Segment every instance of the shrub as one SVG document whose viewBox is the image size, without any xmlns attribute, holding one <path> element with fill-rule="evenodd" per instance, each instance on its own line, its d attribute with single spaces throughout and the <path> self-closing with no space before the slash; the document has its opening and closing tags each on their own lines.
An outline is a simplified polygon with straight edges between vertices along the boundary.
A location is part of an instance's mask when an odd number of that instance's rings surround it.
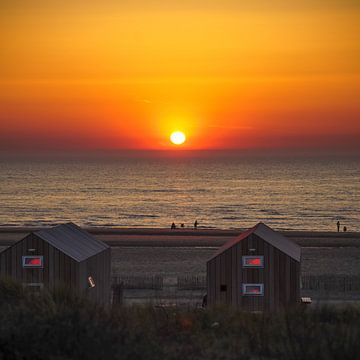
<svg viewBox="0 0 360 360">
<path fill-rule="evenodd" d="M 8 280 L 1 280 L 0 285 L 0 359 L 48 359 L 52 360 L 73 359 L 91 360 L 96 359 L 171 360 L 204 359 L 208 360 L 263 359 L 356 359 L 360 349 L 360 307 L 344 307 L 298 308 L 286 312 L 271 314 L 256 314 L 237 311 L 224 307 L 220 307 L 206 310 L 187 310 L 179 308 L 159 308 L 148 306 L 140 306 L 105 308 L 78 297 L 63 289 L 35 296 Z"/>
</svg>

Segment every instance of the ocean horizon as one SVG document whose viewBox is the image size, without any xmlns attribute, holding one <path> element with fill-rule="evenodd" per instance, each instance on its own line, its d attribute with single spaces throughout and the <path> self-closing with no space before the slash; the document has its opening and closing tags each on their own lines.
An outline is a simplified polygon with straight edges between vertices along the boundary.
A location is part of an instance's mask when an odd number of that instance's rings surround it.
<svg viewBox="0 0 360 360">
<path fill-rule="evenodd" d="M 360 231 L 360 161 L 356 158 L 332 158 L 270 157 L 199 158 L 183 157 L 161 158 L 115 158 L 100 157 L 93 159 L 37 159 L 0 160 L 0 226 L 47 226 L 68 221 L 84 226 L 123 227 L 170 227 L 172 222 L 191 227 L 196 219 L 201 227 L 229 229 L 251 227 L 260 220 L 279 230 L 335 231 L 337 220 L 350 231 Z"/>
</svg>

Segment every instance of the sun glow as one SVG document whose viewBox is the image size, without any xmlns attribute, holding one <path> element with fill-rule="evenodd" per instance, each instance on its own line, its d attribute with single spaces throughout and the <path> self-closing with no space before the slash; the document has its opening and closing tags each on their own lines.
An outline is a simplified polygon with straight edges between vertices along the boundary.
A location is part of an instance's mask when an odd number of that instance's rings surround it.
<svg viewBox="0 0 360 360">
<path fill-rule="evenodd" d="M 179 145 L 183 144 L 186 140 L 186 136 L 183 132 L 179 131 L 174 131 L 170 136 L 170 140 L 173 144 L 178 145 Z"/>
</svg>

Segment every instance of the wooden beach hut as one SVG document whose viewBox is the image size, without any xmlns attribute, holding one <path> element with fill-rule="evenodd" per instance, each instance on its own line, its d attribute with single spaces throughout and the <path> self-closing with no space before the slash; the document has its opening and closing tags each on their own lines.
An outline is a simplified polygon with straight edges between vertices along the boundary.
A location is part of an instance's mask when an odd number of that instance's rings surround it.
<svg viewBox="0 0 360 360">
<path fill-rule="evenodd" d="M 300 301 L 300 247 L 279 233 L 262 223 L 259 224 L 226 243 L 219 249 L 207 263 L 207 300 L 209 306 L 220 304 L 224 304 L 248 311 L 273 311 L 293 305 Z"/>
<path fill-rule="evenodd" d="M 98 303 L 108 303 L 110 299 L 111 254 L 109 246 L 95 238 L 87 232 L 72 223 L 68 223 L 51 228 L 33 232 L 0 253 L 0 276 L 12 278 L 35 291 L 45 288 L 52 290 L 58 287 L 68 287 L 76 293 L 85 296 Z"/>
</svg>

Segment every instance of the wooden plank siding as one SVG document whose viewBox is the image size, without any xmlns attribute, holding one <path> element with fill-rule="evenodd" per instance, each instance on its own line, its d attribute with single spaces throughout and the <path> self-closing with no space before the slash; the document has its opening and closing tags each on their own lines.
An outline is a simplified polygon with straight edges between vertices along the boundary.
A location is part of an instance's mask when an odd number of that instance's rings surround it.
<svg viewBox="0 0 360 360">
<path fill-rule="evenodd" d="M 212 262 L 207 264 L 208 272 L 207 280 L 208 282 L 208 303 L 209 305 L 213 305 L 215 304 L 216 292 L 216 281 L 214 280 L 216 277 L 216 262 L 214 261 Z M 212 281 L 209 280 L 212 279 Z"/>
<path fill-rule="evenodd" d="M 237 287 L 238 280 L 237 271 L 237 267 L 232 265 L 237 263 L 237 247 L 235 246 L 231 248 L 230 249 L 231 257 L 230 261 L 231 277 L 231 298 L 230 303 L 233 307 L 237 307 L 238 301 L 238 292 L 236 291 Z"/>
<path fill-rule="evenodd" d="M 239 308 L 248 311 L 273 311 L 296 304 L 300 299 L 300 263 L 267 242 L 255 234 L 251 234 L 210 260 L 207 264 L 208 304 L 210 306 L 218 304 L 225 304 Z M 264 256 L 264 268 L 242 268 L 242 255 L 259 255 Z M 242 294 L 242 285 L 248 283 L 257 283 L 264 284 L 264 296 L 247 296 Z M 222 285 L 226 285 L 226 292 L 220 290 Z M 251 252 L 250 249 L 256 249 Z"/>
<path fill-rule="evenodd" d="M 84 294 L 96 302 L 105 303 L 110 303 L 111 261 L 111 249 L 107 248 L 103 251 L 81 262 L 75 260 L 39 237 L 34 234 L 30 234 L 20 241 L 0 253 L 0 277 L 10 277 L 22 284 L 39 283 L 51 291 L 57 288 L 62 287 L 69 288 L 77 294 Z M 43 268 L 23 268 L 22 263 L 22 256 L 26 255 L 37 256 L 35 255 L 43 256 Z M 90 289 L 88 285 L 88 276 L 92 276 L 96 283 L 95 288 Z M 30 252 L 29 249 L 36 249 Z"/>
<path fill-rule="evenodd" d="M 226 290 L 224 291 L 221 290 L 221 287 L 225 286 L 226 288 L 226 269 L 225 265 L 226 261 L 225 257 L 226 253 L 223 253 L 223 254 L 219 256 L 220 262 L 220 272 L 219 270 L 220 276 L 220 281 L 219 288 L 220 300 L 222 304 L 226 304 Z"/>
<path fill-rule="evenodd" d="M 216 303 L 221 304 L 220 291 L 220 271 L 221 273 L 220 264 L 220 257 L 217 257 L 215 261 L 215 295 Z"/>
<path fill-rule="evenodd" d="M 242 284 L 244 280 L 242 270 L 241 264 L 242 254 L 242 249 L 241 244 L 237 244 L 236 246 L 235 244 L 236 250 L 236 255 L 237 253 L 236 259 L 236 263 L 231 265 L 236 267 L 237 271 L 236 270 L 237 275 L 236 284 L 236 288 L 233 290 L 236 292 L 237 296 L 237 307 L 243 308 L 243 298 L 241 295 L 241 284 Z"/>
<path fill-rule="evenodd" d="M 110 302 L 110 293 L 111 263 L 111 252 L 110 248 L 90 258 L 85 261 L 85 281 L 86 286 L 84 290 L 89 298 L 96 302 L 105 304 Z M 96 284 L 94 288 L 89 287 L 88 282 L 89 275 L 91 276 Z"/>
<path fill-rule="evenodd" d="M 77 286 L 76 282 L 71 281 L 70 272 L 70 267 L 76 267 L 76 262 L 72 259 L 50 245 L 41 239 L 32 234 L 3 251 L 0 255 L 0 275 L 3 277 L 10 277 L 24 285 L 32 283 L 39 283 L 52 290 L 57 286 L 64 285 L 74 288 Z M 43 268 L 23 268 L 22 263 L 22 256 L 26 255 L 35 256 L 43 256 Z M 33 248 L 35 251 L 28 251 Z"/>
</svg>

